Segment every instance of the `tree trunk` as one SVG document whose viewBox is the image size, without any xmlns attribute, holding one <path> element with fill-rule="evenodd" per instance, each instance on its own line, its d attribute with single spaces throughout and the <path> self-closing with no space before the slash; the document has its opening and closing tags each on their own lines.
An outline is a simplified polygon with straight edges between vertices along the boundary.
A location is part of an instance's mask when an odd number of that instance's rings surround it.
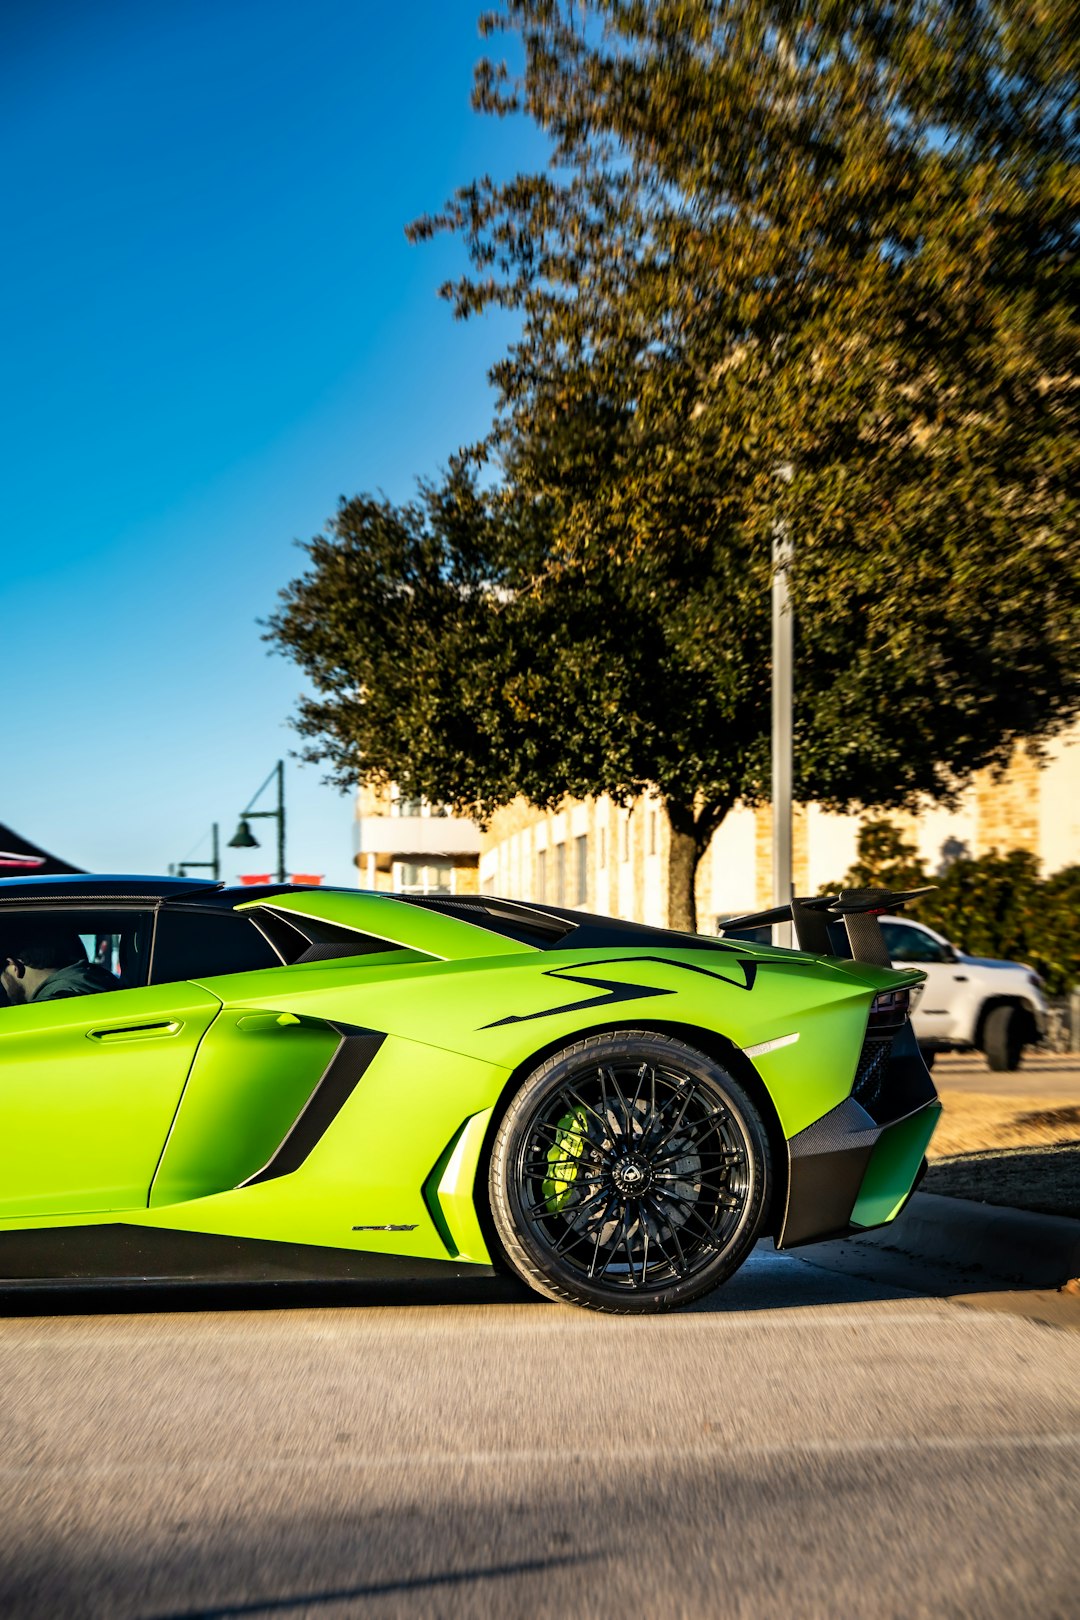
<svg viewBox="0 0 1080 1620">
<path fill-rule="evenodd" d="M 698 866 L 730 805 L 689 805 L 669 800 L 666 804 L 670 833 L 668 864 L 668 926 L 675 930 L 697 932 L 697 921 L 695 883 Z"/>
<path fill-rule="evenodd" d="M 700 853 L 693 833 L 678 829 L 668 810 L 671 823 L 668 865 L 668 927 L 677 930 L 695 932 L 697 927 L 695 882 Z"/>
</svg>

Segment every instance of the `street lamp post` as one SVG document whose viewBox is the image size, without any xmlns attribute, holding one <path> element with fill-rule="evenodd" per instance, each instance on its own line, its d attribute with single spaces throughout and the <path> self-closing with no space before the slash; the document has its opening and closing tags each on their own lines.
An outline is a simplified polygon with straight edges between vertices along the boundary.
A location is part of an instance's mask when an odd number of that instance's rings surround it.
<svg viewBox="0 0 1080 1620">
<path fill-rule="evenodd" d="M 252 834 L 249 823 L 251 819 L 272 818 L 277 820 L 277 844 L 278 862 L 277 881 L 283 884 L 286 880 L 284 779 L 284 762 L 279 760 L 273 770 L 252 798 L 248 806 L 241 814 L 236 833 L 229 842 L 228 848 L 259 848 L 259 842 Z M 277 782 L 277 807 L 273 810 L 257 811 L 252 808 L 275 777 Z"/>
<path fill-rule="evenodd" d="M 789 583 L 794 548 L 787 520 L 782 518 L 774 525 L 772 555 L 772 782 L 773 906 L 787 906 L 792 899 L 793 841 L 792 813 L 793 771 L 793 619 Z M 794 941 L 791 921 L 773 923 L 773 944 L 790 948 Z M 777 468 L 777 476 L 789 484 L 793 473 L 790 464 Z"/>
<path fill-rule="evenodd" d="M 220 882 L 219 824 L 215 821 L 212 825 L 212 857 L 210 861 L 184 860 L 176 864 L 174 868 L 170 868 L 177 876 L 186 877 L 190 868 L 209 869 L 212 873 L 213 882 Z"/>
</svg>

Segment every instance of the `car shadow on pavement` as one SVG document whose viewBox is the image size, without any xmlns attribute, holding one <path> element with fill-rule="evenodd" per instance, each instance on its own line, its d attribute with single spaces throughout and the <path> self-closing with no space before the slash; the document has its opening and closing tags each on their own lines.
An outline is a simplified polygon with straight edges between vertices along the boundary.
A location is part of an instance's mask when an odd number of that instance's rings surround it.
<svg viewBox="0 0 1080 1620">
<path fill-rule="evenodd" d="M 1038 1145 L 994 1147 L 972 1152 L 958 1153 L 932 1163 L 922 1186 L 925 1191 L 1075 1219 L 1080 1217 L 1080 1140 Z M 1080 1123 L 1080 1109 L 1062 1107 L 1031 1114 L 1022 1118 L 1050 1125 L 1061 1123 L 1071 1127 Z"/>
<path fill-rule="evenodd" d="M 449 1278 L 444 1281 L 390 1282 L 280 1282 L 149 1283 L 73 1285 L 53 1283 L 0 1290 L 0 1319 L 82 1316 L 147 1316 L 163 1314 L 233 1313 L 325 1309 L 365 1309 L 446 1306 L 503 1308 L 511 1306 L 551 1310 L 577 1310 L 544 1299 L 511 1275 L 500 1274 L 473 1279 Z M 813 1265 L 813 1249 L 796 1256 L 776 1252 L 770 1239 L 763 1239 L 734 1278 L 684 1309 L 697 1313 L 728 1314 L 907 1297 L 913 1290 L 863 1275 L 857 1278 Z"/>
<path fill-rule="evenodd" d="M 451 1570 L 330 1590 L 301 1592 L 283 1597 L 174 1611 L 157 1616 L 155 1620 L 235 1620 L 241 1617 L 279 1614 L 366 1599 L 466 1586 L 487 1580 L 503 1580 L 509 1577 L 546 1572 L 562 1566 L 590 1562 L 602 1555 L 585 1553 L 549 1557 L 490 1566 Z"/>
</svg>

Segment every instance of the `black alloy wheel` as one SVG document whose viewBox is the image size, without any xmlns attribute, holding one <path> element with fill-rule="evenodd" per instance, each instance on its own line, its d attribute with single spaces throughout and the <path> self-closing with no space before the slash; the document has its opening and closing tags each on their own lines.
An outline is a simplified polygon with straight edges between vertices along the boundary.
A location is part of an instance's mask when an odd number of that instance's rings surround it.
<svg viewBox="0 0 1080 1620">
<path fill-rule="evenodd" d="M 489 1179 L 493 1218 L 509 1263 L 525 1281 L 547 1297 L 617 1313 L 654 1313 L 691 1302 L 732 1275 L 761 1233 L 772 1185 L 768 1135 L 753 1103 L 723 1066 L 672 1037 L 641 1030 L 589 1037 L 547 1060 L 526 1079 L 504 1115 L 493 1149 Z"/>
</svg>

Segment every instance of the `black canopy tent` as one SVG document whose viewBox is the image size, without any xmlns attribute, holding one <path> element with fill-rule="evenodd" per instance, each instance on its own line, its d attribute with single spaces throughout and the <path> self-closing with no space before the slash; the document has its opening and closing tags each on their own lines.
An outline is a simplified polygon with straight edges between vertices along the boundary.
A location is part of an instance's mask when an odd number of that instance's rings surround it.
<svg viewBox="0 0 1080 1620">
<path fill-rule="evenodd" d="M 0 824 L 0 878 L 78 874 L 84 870 L 54 856 L 29 842 L 4 824 Z"/>
</svg>

